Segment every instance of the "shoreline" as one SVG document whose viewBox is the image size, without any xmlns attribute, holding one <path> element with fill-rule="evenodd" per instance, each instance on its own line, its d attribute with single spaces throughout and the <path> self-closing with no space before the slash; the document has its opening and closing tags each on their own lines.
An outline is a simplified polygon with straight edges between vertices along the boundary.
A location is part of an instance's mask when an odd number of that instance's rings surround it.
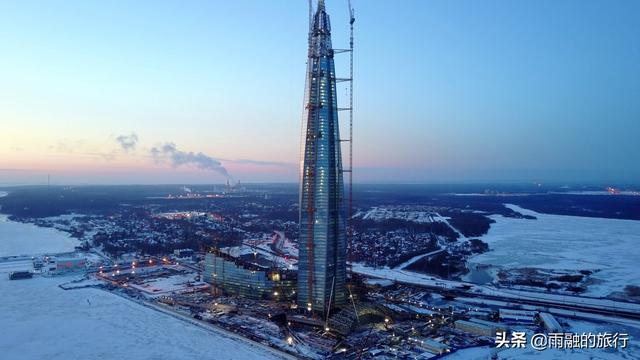
<svg viewBox="0 0 640 360">
<path fill-rule="evenodd" d="M 300 358 L 275 348 L 273 348 L 248 338 L 239 335 L 219 326 L 192 318 L 155 304 L 144 300 L 138 300 L 119 293 L 110 291 L 106 289 L 98 288 L 98 289 L 122 298 L 145 307 L 185 322 L 207 331 L 214 333 L 214 334 L 241 341 L 247 345 L 263 349 L 274 355 L 278 356 L 284 359 L 297 359 Z"/>
<path fill-rule="evenodd" d="M 27 254 L 31 256 L 35 254 L 62 253 L 75 251 L 76 247 L 82 243 L 79 240 L 73 237 L 68 233 L 54 228 L 42 227 L 33 223 L 16 221 L 11 220 L 9 215 L 0 213 L 0 237 L 3 244 L 2 251 L 0 251 L 0 257 L 19 256 Z"/>
<path fill-rule="evenodd" d="M 486 267 L 485 271 L 491 272 L 495 281 L 497 271 L 514 269 L 537 269 L 543 272 L 564 272 L 568 274 L 583 271 L 590 271 L 589 278 L 599 282 L 588 285 L 583 294 L 588 296 L 607 297 L 616 292 L 624 291 L 624 285 L 633 284 L 639 277 L 633 273 L 634 265 L 633 256 L 637 248 L 628 246 L 640 238 L 637 234 L 640 229 L 640 221 L 627 219 L 598 218 L 540 213 L 517 205 L 505 203 L 505 206 L 522 214 L 535 216 L 537 220 L 507 218 L 499 215 L 490 216 L 496 222 L 491 225 L 489 231 L 479 239 L 489 245 L 490 251 L 472 256 L 466 262 L 471 267 Z M 613 263 L 607 260 L 614 257 L 619 260 Z"/>
</svg>

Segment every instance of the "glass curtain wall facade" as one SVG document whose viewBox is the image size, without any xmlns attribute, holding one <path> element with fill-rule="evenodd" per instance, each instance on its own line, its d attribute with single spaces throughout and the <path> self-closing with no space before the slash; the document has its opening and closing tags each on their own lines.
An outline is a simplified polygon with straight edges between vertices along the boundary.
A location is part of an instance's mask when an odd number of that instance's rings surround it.
<svg viewBox="0 0 640 360">
<path fill-rule="evenodd" d="M 344 192 L 336 91 L 336 79 L 329 17 L 325 10 L 324 1 L 320 0 L 311 24 L 307 67 L 303 121 L 303 138 L 304 144 L 302 157 L 300 193 L 300 223 L 298 285 L 298 303 L 301 307 L 324 313 L 346 302 L 345 286 L 346 276 L 346 242 L 344 208 Z"/>
<path fill-rule="evenodd" d="M 243 297 L 255 299 L 270 299 L 274 300 L 289 299 L 295 297 L 296 277 L 296 272 L 279 269 L 272 269 L 244 262 L 238 259 L 217 250 L 212 250 L 205 255 L 205 262 L 203 274 L 203 281 L 208 282 L 216 288 L 222 290 L 226 293 Z"/>
</svg>

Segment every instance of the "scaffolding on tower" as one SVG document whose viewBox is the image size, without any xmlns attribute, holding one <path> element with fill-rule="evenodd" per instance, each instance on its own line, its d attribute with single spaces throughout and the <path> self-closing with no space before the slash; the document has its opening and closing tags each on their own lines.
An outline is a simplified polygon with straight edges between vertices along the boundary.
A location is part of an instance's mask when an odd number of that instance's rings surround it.
<svg viewBox="0 0 640 360">
<path fill-rule="evenodd" d="M 342 173 L 349 173 L 347 192 L 346 207 L 344 196 L 341 200 L 343 208 L 346 213 L 346 243 L 348 244 L 352 241 L 353 229 L 352 219 L 353 215 L 353 77 L 354 21 L 354 10 L 351 5 L 352 1 L 348 0 L 350 36 L 348 49 L 333 49 L 333 54 L 349 53 L 349 78 L 339 78 L 333 75 L 333 80 L 335 84 L 342 82 L 349 82 L 349 107 L 337 107 L 338 112 L 349 111 L 349 134 L 347 139 L 339 139 L 339 143 L 348 142 L 349 146 L 348 169 L 341 169 Z M 314 165 L 317 161 L 317 142 L 314 129 L 309 129 L 306 115 L 318 116 L 318 108 L 322 106 L 317 98 L 310 96 L 311 77 L 314 70 L 321 71 L 320 69 L 313 69 L 308 61 L 307 66 L 307 77 L 305 83 L 305 92 L 304 107 L 300 138 L 300 170 L 299 175 L 300 191 L 302 195 L 305 185 L 305 171 L 308 178 L 308 196 L 313 198 L 314 186 L 309 186 L 313 181 L 316 175 L 313 170 L 316 166 L 309 166 L 305 169 L 305 146 L 310 144 L 314 149 L 314 155 L 307 159 Z M 312 220 L 316 211 L 314 202 L 309 201 L 306 207 L 299 206 L 300 219 L 305 212 L 309 220 L 307 224 L 307 238 L 304 244 L 299 244 L 307 250 L 309 264 L 314 264 L 314 236 Z M 308 45 L 309 57 L 313 51 L 312 44 L 314 13 L 313 0 L 308 0 L 309 10 L 309 22 Z M 314 293 L 313 289 L 314 277 L 312 265 L 308 270 L 308 287 L 309 299 L 308 308 L 314 301 Z M 333 295 L 333 284 L 328 304 L 325 304 L 326 316 L 329 312 Z M 318 0 L 318 6 L 324 7 L 324 0 Z M 315 94 L 319 94 L 319 89 L 315 89 Z M 322 75 L 318 72 L 317 76 Z"/>
<path fill-rule="evenodd" d="M 354 71 L 353 67 L 354 49 L 354 24 L 355 20 L 354 11 L 350 0 L 348 0 L 349 22 L 349 49 L 334 49 L 334 54 L 349 53 L 349 78 L 335 78 L 335 83 L 345 82 L 349 82 L 349 106 L 345 108 L 338 108 L 338 111 L 349 111 L 349 135 L 348 139 L 341 139 L 340 142 L 348 142 L 349 146 L 348 168 L 341 171 L 349 174 L 347 189 L 348 196 L 347 209 L 347 247 L 352 243 L 353 231 L 353 143 L 353 87 Z M 356 306 L 352 296 L 350 296 L 351 301 L 357 318 L 358 316 Z M 327 311 L 325 322 L 325 328 L 328 329 L 329 311 Z M 346 258 L 349 258 L 348 253 Z"/>
<path fill-rule="evenodd" d="M 349 142 L 349 148 L 348 169 L 343 169 L 343 171 L 349 174 L 347 188 L 348 186 L 347 225 L 347 244 L 351 243 L 353 232 L 353 225 L 352 221 L 353 213 L 353 107 L 353 83 L 354 75 L 353 62 L 354 40 L 354 24 L 355 20 L 354 13 L 354 8 L 352 7 L 351 0 L 348 0 L 349 20 L 350 31 L 349 48 L 347 49 L 335 49 L 334 53 L 338 54 L 343 53 L 349 53 L 349 78 L 336 78 L 336 83 L 343 82 L 349 82 L 349 106 L 345 108 L 338 108 L 338 111 L 349 111 L 349 135 L 348 139 L 342 139 L 341 142 Z"/>
</svg>

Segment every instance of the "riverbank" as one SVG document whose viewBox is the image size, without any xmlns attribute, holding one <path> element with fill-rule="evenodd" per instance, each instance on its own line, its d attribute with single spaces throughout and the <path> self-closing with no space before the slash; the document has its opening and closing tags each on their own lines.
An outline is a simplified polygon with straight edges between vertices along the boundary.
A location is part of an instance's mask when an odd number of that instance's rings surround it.
<svg viewBox="0 0 640 360">
<path fill-rule="evenodd" d="M 587 288 L 585 295 L 594 296 L 606 296 L 614 292 L 622 291 L 628 285 L 640 284 L 640 271 L 637 266 L 637 260 L 640 256 L 640 221 L 603 218 L 592 218 L 562 215 L 541 214 L 515 205 L 505 205 L 521 214 L 535 216 L 536 220 L 491 216 L 495 221 L 488 233 L 480 239 L 489 244 L 490 251 L 474 256 L 468 260 L 471 266 L 488 267 L 484 270 L 495 277 L 497 269 L 510 269 L 533 268 L 550 270 L 591 271 L 593 280 Z"/>
</svg>

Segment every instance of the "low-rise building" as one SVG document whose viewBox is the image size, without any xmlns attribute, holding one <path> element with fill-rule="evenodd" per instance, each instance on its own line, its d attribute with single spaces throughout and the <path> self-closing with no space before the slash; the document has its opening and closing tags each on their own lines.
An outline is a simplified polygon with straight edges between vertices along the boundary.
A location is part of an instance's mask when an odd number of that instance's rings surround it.
<svg viewBox="0 0 640 360">
<path fill-rule="evenodd" d="M 544 312 L 540 312 L 539 315 L 540 320 L 544 328 L 549 332 L 560 332 L 562 331 L 562 327 L 552 314 Z"/>
<path fill-rule="evenodd" d="M 418 347 L 423 349 L 431 353 L 439 355 L 446 353 L 450 351 L 450 347 L 447 345 L 438 341 L 429 338 L 419 337 L 410 337 L 409 340 Z"/>
<path fill-rule="evenodd" d="M 53 275 L 57 275 L 69 273 L 86 271 L 86 258 L 74 257 L 53 257 L 49 258 L 48 269 L 49 274 Z"/>
<path fill-rule="evenodd" d="M 29 271 L 15 271 L 9 273 L 9 278 L 10 280 L 29 279 L 33 277 L 33 273 Z"/>
<path fill-rule="evenodd" d="M 267 267 L 245 261 L 215 249 L 206 254 L 203 275 L 203 281 L 210 283 L 213 287 L 230 294 L 256 299 L 287 299 L 294 298 L 297 284 L 297 271 Z"/>
<path fill-rule="evenodd" d="M 469 321 L 472 322 L 488 326 L 493 328 L 494 332 L 493 336 L 495 336 L 495 332 L 507 332 L 509 329 L 508 325 L 502 323 L 490 321 L 485 320 L 476 318 L 470 318 Z"/>
<path fill-rule="evenodd" d="M 531 311 L 518 310 L 506 309 L 499 309 L 499 316 L 502 321 L 510 323 L 529 324 L 533 324 L 535 320 L 536 313 Z"/>
<path fill-rule="evenodd" d="M 190 258 L 194 255 L 194 251 L 191 249 L 178 249 L 174 250 L 174 255 L 178 258 Z"/>
<path fill-rule="evenodd" d="M 478 319 L 473 319 L 473 318 L 468 321 L 464 320 L 459 320 L 455 321 L 455 328 L 462 331 L 480 336 L 494 337 L 497 332 L 507 332 L 507 327 L 502 324 Z"/>
</svg>

